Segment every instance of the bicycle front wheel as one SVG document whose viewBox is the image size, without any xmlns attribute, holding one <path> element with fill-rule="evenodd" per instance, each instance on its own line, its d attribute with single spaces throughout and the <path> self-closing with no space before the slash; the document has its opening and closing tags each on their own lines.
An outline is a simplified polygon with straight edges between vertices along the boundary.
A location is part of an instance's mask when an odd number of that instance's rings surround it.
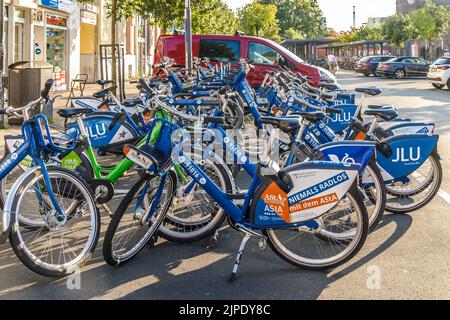
<svg viewBox="0 0 450 320">
<path fill-rule="evenodd" d="M 33 271 L 44 276 L 55 277 L 65 276 L 77 271 L 88 262 L 96 247 L 100 231 L 100 215 L 94 199 L 92 191 L 82 177 L 75 173 L 65 169 L 56 167 L 48 167 L 47 170 L 51 185 L 46 185 L 41 169 L 29 173 L 14 192 L 10 195 L 13 199 L 11 210 L 11 232 L 9 237 L 12 248 L 23 264 Z M 50 188 L 52 190 L 57 202 L 64 213 L 64 217 L 59 217 L 49 195 Z M 37 223 L 35 228 L 31 229 L 21 223 L 21 217 L 25 215 Z"/>
<path fill-rule="evenodd" d="M 166 176 L 151 176 L 147 174 L 140 178 L 130 190 L 121 202 L 111 220 L 106 233 L 103 246 L 103 255 L 106 262 L 110 265 L 115 266 L 119 266 L 131 260 L 134 256 L 138 254 L 146 244 L 157 232 L 159 227 L 164 219 L 172 201 L 173 196 L 176 190 L 177 179 L 173 171 L 169 171 Z M 149 222 L 145 219 L 150 213 L 152 207 L 156 210 L 149 218 Z"/>
</svg>

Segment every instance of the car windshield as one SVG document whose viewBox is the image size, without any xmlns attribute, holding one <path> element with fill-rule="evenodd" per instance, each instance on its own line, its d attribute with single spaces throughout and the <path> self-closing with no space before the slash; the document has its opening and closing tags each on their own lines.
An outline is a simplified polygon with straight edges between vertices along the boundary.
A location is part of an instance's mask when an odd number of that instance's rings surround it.
<svg viewBox="0 0 450 320">
<path fill-rule="evenodd" d="M 434 65 L 445 65 L 450 64 L 450 58 L 442 58 L 438 59 L 437 61 L 435 61 Z"/>
<path fill-rule="evenodd" d="M 265 40 L 268 42 L 275 48 L 283 54 L 287 56 L 291 59 L 295 61 L 303 64 L 305 63 L 302 59 L 286 48 L 273 41 L 269 40 Z"/>
</svg>

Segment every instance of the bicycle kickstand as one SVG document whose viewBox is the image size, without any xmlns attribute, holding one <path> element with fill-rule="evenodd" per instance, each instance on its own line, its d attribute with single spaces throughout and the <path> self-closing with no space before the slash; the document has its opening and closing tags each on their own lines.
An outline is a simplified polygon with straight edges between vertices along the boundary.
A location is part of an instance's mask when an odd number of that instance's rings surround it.
<svg viewBox="0 0 450 320">
<path fill-rule="evenodd" d="M 245 235 L 241 243 L 235 262 L 232 272 L 228 281 L 229 282 L 231 283 L 235 281 L 239 265 L 240 265 L 241 259 L 247 243 L 251 236 L 252 235 L 246 234 Z"/>
</svg>

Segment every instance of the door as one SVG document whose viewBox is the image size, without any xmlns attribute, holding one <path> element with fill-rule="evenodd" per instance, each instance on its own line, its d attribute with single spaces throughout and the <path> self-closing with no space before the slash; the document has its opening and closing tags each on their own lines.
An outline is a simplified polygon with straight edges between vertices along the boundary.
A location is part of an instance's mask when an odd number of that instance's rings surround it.
<svg viewBox="0 0 450 320">
<path fill-rule="evenodd" d="M 417 74 L 417 72 L 416 59 L 412 58 L 406 58 L 401 62 L 403 62 L 406 73 L 409 76 L 416 76 Z"/>
<path fill-rule="evenodd" d="M 428 62 L 422 59 L 417 59 L 417 63 L 416 67 L 417 73 L 418 76 L 425 77 L 427 74 L 429 70 L 429 66 Z"/>
</svg>

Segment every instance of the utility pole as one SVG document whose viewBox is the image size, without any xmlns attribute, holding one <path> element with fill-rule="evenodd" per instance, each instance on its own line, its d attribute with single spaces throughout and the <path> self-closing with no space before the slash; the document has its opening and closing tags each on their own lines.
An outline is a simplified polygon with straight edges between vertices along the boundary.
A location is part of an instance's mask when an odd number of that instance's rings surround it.
<svg viewBox="0 0 450 320">
<path fill-rule="evenodd" d="M 191 4 L 190 0 L 185 0 L 185 37 L 186 59 L 186 66 L 188 70 L 189 74 L 191 74 L 193 67 L 192 46 L 192 27 L 191 8 Z"/>
<path fill-rule="evenodd" d="M 4 109 L 5 107 L 4 94 L 5 96 L 5 76 L 4 53 L 5 49 L 4 42 L 4 13 L 5 5 L 4 0 L 0 0 L 0 109 Z M 4 128 L 8 127 L 8 123 L 6 115 L 2 116 L 4 117 L 0 117 L 0 128 Z"/>
<path fill-rule="evenodd" d="M 356 6 L 353 6 L 353 28 L 356 29 Z"/>
</svg>

